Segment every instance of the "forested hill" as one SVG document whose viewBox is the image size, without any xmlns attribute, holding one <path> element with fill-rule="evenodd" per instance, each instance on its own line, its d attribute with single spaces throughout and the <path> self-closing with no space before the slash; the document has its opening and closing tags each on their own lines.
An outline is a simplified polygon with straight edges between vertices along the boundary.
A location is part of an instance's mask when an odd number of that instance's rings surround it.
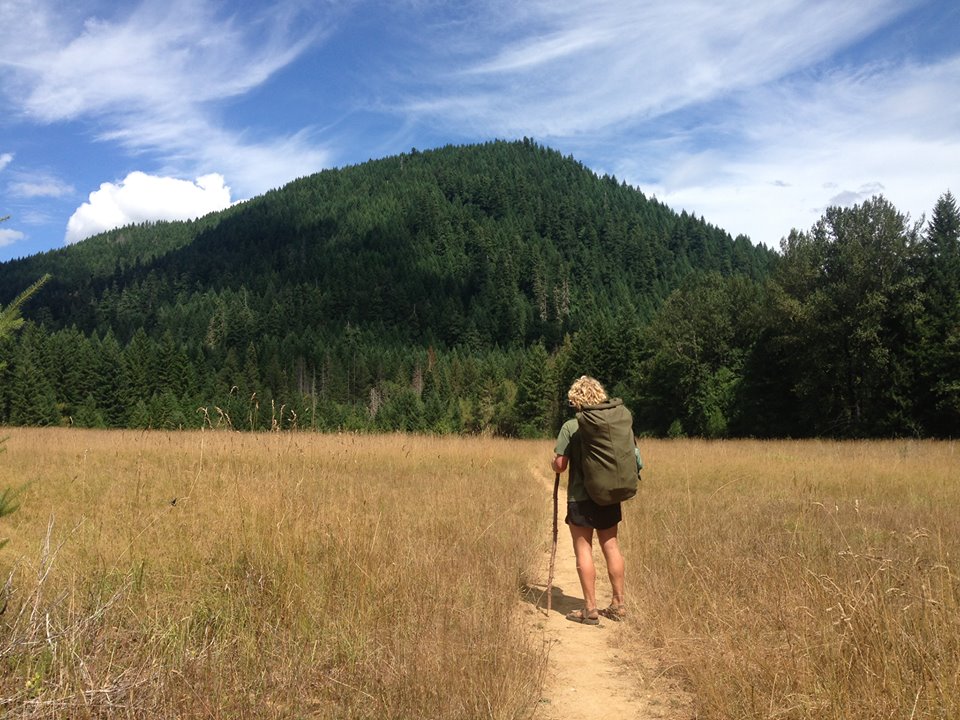
<svg viewBox="0 0 960 720">
<path fill-rule="evenodd" d="M 777 254 L 674 210 L 611 177 L 599 177 L 574 160 L 526 140 L 411 153 L 317 174 L 200 220 L 122 228 L 60 250 L 0 265 L 0 306 L 48 272 L 54 276 L 22 309 L 28 321 L 12 338 L 0 331 L 0 424 L 175 428 L 205 425 L 257 430 L 287 428 L 471 432 L 543 437 L 567 417 L 564 390 L 581 372 L 597 376 L 633 409 L 637 433 L 709 436 L 960 436 L 960 213 L 949 191 L 938 200 L 926 227 L 911 221 L 880 196 L 850 208 L 832 208 L 808 231 L 790 231 Z"/>
<path fill-rule="evenodd" d="M 358 329 L 374 328 L 389 340 L 445 347 L 525 346 L 542 338 L 549 347 L 597 312 L 628 311 L 645 320 L 692 269 L 764 276 L 775 255 L 691 216 L 681 215 L 610 177 L 599 178 L 579 163 L 529 141 L 420 151 L 310 176 L 231 209 L 191 223 L 169 223 L 123 228 L 57 251 L 0 266 L 1 304 L 47 271 L 55 277 L 28 312 L 52 329 L 76 325 L 83 333 L 111 331 L 124 343 L 138 327 L 157 338 L 169 329 L 179 343 L 199 339 L 211 324 L 236 325 L 231 291 L 242 294 L 244 311 L 260 319 L 273 315 L 271 333 L 340 334 L 348 323 Z"/>
</svg>

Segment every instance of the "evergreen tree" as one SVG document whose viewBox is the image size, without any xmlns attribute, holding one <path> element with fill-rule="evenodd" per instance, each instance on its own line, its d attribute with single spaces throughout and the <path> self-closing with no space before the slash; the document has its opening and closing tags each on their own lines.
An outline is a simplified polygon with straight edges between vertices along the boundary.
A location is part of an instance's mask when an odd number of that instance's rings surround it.
<svg viewBox="0 0 960 720">
<path fill-rule="evenodd" d="M 10 417 L 11 424 L 26 426 L 44 426 L 59 425 L 61 416 L 54 387 L 49 377 L 45 374 L 41 360 L 44 350 L 44 339 L 41 331 L 31 324 L 27 324 L 12 362 Z"/>
<path fill-rule="evenodd" d="M 751 351 L 756 338 L 760 298 L 758 285 L 747 278 L 724 278 L 716 272 L 690 278 L 684 286 L 672 294 L 648 327 L 642 343 L 646 357 L 640 369 L 641 383 L 635 410 L 640 428 L 666 434 L 670 427 L 681 427 L 685 433 L 708 437 L 722 437 L 728 434 L 736 412 L 746 357 Z"/>
<path fill-rule="evenodd" d="M 960 431 L 960 211 L 952 194 L 948 191 L 940 197 L 935 207 L 923 241 L 921 267 L 924 277 L 925 313 L 922 325 L 922 341 L 918 353 L 918 362 L 923 381 L 917 391 L 921 396 L 922 419 L 927 431 L 940 436 L 956 436 Z"/>
<path fill-rule="evenodd" d="M 561 385 L 588 371 L 632 392 L 639 386 L 639 331 L 682 278 L 703 268 L 758 277 L 769 271 L 775 255 L 687 214 L 680 215 L 612 177 L 599 177 L 573 159 L 528 141 L 453 147 L 319 173 L 200 221 L 122 228 L 37 257 L 0 264 L 0 296 L 49 270 L 57 273 L 34 317 L 52 339 L 37 358 L 55 393 L 60 414 L 85 424 L 165 423 L 175 401 L 191 420 L 201 421 L 197 407 L 219 408 L 236 428 L 262 428 L 310 415 L 310 423 L 370 428 L 369 393 L 375 389 L 400 410 L 406 393 L 386 390 L 409 383 L 411 358 L 434 346 L 439 383 L 414 393 L 423 405 L 424 426 L 447 431 L 530 433 L 560 420 Z M 547 379 L 524 371 L 524 347 L 552 355 L 558 375 Z M 536 385 L 551 385 L 546 407 L 533 402 Z M 72 342 L 74 325 L 85 342 Z M 407 426 L 407 410 L 395 414 Z M 10 398 L 10 380 L 0 394 Z"/>
<path fill-rule="evenodd" d="M 161 336 L 156 352 L 157 361 L 155 371 L 156 376 L 154 388 L 159 393 L 169 392 L 174 396 L 179 396 L 186 392 L 192 390 L 188 368 L 189 362 L 185 354 L 179 346 L 174 337 L 172 330 L 168 328 Z"/>
<path fill-rule="evenodd" d="M 158 370 L 155 346 L 146 333 L 143 327 L 139 327 L 134 333 L 123 353 L 123 378 L 121 386 L 121 398 L 125 407 L 130 408 L 134 406 L 141 400 L 145 402 L 152 396 L 157 388 Z"/>
<path fill-rule="evenodd" d="M 909 349 L 917 344 L 917 330 L 922 312 L 920 280 L 915 272 L 919 229 L 880 196 L 850 208 L 830 207 L 809 233 L 793 233 L 782 243 L 783 259 L 775 276 L 783 292 L 777 320 L 780 350 L 795 370 L 793 377 L 803 425 L 816 434 L 856 437 L 897 434 L 914 434 L 918 431 L 913 390 L 915 379 Z"/>
<path fill-rule="evenodd" d="M 50 279 L 50 274 L 46 274 L 13 299 L 6 307 L 0 306 L 0 339 L 9 339 L 23 325 L 24 321 L 21 313 L 23 305 L 41 289 Z M 4 362 L 0 358 L 0 368 Z M 8 219 L 3 217 L 0 221 Z"/>
<path fill-rule="evenodd" d="M 149 429 L 154 427 L 150 409 L 146 400 L 140 398 L 131 406 L 128 415 L 127 426 L 138 429 Z"/>
<path fill-rule="evenodd" d="M 103 428 L 107 427 L 107 422 L 104 414 L 97 406 L 94 396 L 91 394 L 87 394 L 83 401 L 76 407 L 72 416 L 74 425 L 83 428 Z"/>
<path fill-rule="evenodd" d="M 44 275 L 43 277 L 17 296 L 7 307 L 0 306 L 0 347 L 2 347 L 23 324 L 21 312 L 23 304 L 35 294 L 49 279 L 49 275 Z M 15 498 L 16 492 L 7 487 L 0 491 L 0 517 L 8 515 L 17 509 Z M 6 359 L 0 357 L 0 372 L 5 371 L 7 364 Z M 4 452 L 4 446 L 5 438 L 0 438 L 0 453 Z M 0 549 L 6 544 L 8 540 L 4 539 L 0 541 Z M 1 223 L 8 218 L 0 218 Z"/>
<path fill-rule="evenodd" d="M 549 357 L 542 343 L 535 343 L 525 354 L 517 388 L 516 416 L 520 437 L 542 437 L 550 427 L 553 392 L 553 383 Z"/>
<path fill-rule="evenodd" d="M 412 387 L 392 383 L 387 385 L 384 391 L 385 398 L 379 408 L 375 413 L 374 422 L 378 429 L 387 431 L 422 432 L 426 430 L 425 411 L 424 405 L 420 397 Z"/>
<path fill-rule="evenodd" d="M 108 427 L 123 427 L 126 420 L 128 406 L 124 398 L 124 360 L 122 348 L 111 330 L 101 339 L 95 340 L 94 345 L 96 363 L 94 369 L 95 382 L 93 395 L 98 409 L 102 412 Z"/>
<path fill-rule="evenodd" d="M 154 396 L 154 405 L 152 409 L 152 415 L 155 428 L 170 430 L 181 429 L 188 425 L 187 419 L 182 410 L 181 404 L 174 392 L 170 389 L 165 389 L 162 393 Z"/>
</svg>

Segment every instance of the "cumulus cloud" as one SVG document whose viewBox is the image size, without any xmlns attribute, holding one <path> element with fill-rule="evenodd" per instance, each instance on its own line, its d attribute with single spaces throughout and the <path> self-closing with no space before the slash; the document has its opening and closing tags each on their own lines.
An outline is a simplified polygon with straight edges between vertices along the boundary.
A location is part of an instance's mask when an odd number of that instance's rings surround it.
<svg viewBox="0 0 960 720">
<path fill-rule="evenodd" d="M 2 153 L 0 156 L 0 171 L 7 167 L 13 160 L 13 155 L 10 153 Z"/>
<path fill-rule="evenodd" d="M 0 247 L 8 246 L 24 238 L 26 236 L 22 232 L 10 229 L 0 229 Z"/>
<path fill-rule="evenodd" d="M 101 232 L 126 225 L 145 221 L 193 219 L 231 205 L 230 188 L 225 185 L 223 176 L 216 174 L 205 175 L 193 181 L 150 175 L 138 171 L 131 173 L 120 183 L 103 183 L 98 190 L 91 193 L 88 201 L 79 207 L 68 221 L 65 242 L 71 244 Z"/>
</svg>

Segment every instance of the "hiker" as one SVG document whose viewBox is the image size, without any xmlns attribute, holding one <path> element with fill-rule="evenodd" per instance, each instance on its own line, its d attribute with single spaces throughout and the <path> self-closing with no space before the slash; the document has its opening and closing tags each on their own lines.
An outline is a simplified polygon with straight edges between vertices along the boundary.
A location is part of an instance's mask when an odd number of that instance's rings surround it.
<svg viewBox="0 0 960 720">
<path fill-rule="evenodd" d="M 625 577 L 624 562 L 617 539 L 618 525 L 622 518 L 620 503 L 600 506 L 590 498 L 585 488 L 581 463 L 581 440 L 577 418 L 572 418 L 563 425 L 557 438 L 552 468 L 558 475 L 569 468 L 566 523 L 570 527 L 578 574 L 584 598 L 584 608 L 566 614 L 567 620 L 592 625 L 598 625 L 600 615 L 612 620 L 621 620 L 625 615 Z M 574 382 L 568 392 L 568 402 L 578 413 L 584 406 L 599 405 L 608 401 L 608 396 L 600 382 L 584 374 Z M 598 610 L 596 598 L 596 573 L 593 557 L 593 537 L 595 529 L 603 553 L 612 590 L 612 601 L 608 607 Z"/>
</svg>

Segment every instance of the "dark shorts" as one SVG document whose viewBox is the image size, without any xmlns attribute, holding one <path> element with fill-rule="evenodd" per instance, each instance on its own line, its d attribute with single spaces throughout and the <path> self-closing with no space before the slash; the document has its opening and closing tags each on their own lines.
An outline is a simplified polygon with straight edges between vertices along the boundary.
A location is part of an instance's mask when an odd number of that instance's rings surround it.
<svg viewBox="0 0 960 720">
<path fill-rule="evenodd" d="M 607 506 L 601 506 L 589 499 L 580 501 L 572 500 L 568 501 L 565 523 L 602 530 L 613 527 L 622 521 L 621 503 Z"/>
</svg>

